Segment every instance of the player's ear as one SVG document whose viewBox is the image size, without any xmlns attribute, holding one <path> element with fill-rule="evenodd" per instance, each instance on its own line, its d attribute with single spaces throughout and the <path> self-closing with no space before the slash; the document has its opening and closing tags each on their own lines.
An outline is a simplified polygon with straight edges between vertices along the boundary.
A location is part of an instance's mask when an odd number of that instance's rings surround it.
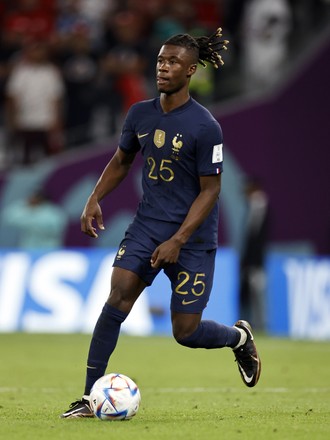
<svg viewBox="0 0 330 440">
<path fill-rule="evenodd" d="M 187 76 L 189 78 L 196 72 L 197 68 L 197 64 L 191 64 L 188 69 Z"/>
</svg>

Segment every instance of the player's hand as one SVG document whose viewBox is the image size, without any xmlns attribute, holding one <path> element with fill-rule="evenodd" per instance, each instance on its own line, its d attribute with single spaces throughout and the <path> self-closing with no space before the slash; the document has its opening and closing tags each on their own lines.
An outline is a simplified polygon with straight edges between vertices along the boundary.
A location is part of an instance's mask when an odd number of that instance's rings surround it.
<svg viewBox="0 0 330 440">
<path fill-rule="evenodd" d="M 103 230 L 105 229 L 103 223 L 102 211 L 100 206 L 96 199 L 90 197 L 86 204 L 80 219 L 81 221 L 81 231 L 86 234 L 93 238 L 98 238 L 97 229 L 93 226 L 93 222 L 95 219 L 96 224 L 99 229 Z"/>
<path fill-rule="evenodd" d="M 181 247 L 176 241 L 170 239 L 166 241 L 157 247 L 153 253 L 150 260 L 152 268 L 160 268 L 170 264 L 176 263 L 178 259 Z"/>
</svg>

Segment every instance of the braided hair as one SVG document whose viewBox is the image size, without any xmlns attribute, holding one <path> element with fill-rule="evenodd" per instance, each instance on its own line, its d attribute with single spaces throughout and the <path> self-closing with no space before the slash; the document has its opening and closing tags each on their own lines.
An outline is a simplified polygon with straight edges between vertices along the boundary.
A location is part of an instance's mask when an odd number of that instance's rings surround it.
<svg viewBox="0 0 330 440">
<path fill-rule="evenodd" d="M 188 34 L 179 34 L 172 37 L 167 40 L 163 45 L 173 45 L 183 47 L 196 53 L 196 59 L 203 67 L 207 67 L 206 62 L 212 63 L 213 67 L 217 69 L 225 63 L 219 53 L 222 50 L 227 50 L 228 40 L 221 40 L 222 34 L 222 29 L 218 28 L 212 35 L 208 37 L 204 36 L 198 37 L 193 37 Z"/>
</svg>

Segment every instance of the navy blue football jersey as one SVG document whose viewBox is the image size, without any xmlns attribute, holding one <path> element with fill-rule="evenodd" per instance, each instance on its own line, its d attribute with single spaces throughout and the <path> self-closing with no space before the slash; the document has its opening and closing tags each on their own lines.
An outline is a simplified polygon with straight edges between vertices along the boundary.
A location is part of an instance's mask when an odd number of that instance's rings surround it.
<svg viewBox="0 0 330 440">
<path fill-rule="evenodd" d="M 129 227 L 131 233 L 137 233 L 140 228 L 157 242 L 162 242 L 170 238 L 178 229 L 184 220 L 193 202 L 200 192 L 199 176 L 221 174 L 223 161 L 222 150 L 223 139 L 221 128 L 219 124 L 208 110 L 191 98 L 183 105 L 165 114 L 160 106 L 160 98 L 139 102 L 131 107 L 124 123 L 119 145 L 124 152 L 129 153 L 141 151 L 144 161 L 142 177 L 143 196 L 138 208 L 133 224 Z M 193 234 L 184 247 L 188 248 L 211 249 L 218 246 L 218 202 L 207 218 Z"/>
</svg>

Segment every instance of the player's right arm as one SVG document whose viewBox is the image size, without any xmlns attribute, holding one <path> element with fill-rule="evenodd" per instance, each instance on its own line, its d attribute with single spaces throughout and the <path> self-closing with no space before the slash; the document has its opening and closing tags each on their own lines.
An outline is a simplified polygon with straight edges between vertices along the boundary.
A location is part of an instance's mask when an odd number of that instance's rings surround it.
<svg viewBox="0 0 330 440">
<path fill-rule="evenodd" d="M 85 205 L 81 218 L 81 231 L 94 238 L 98 237 L 96 230 L 97 228 L 93 226 L 93 221 L 96 220 L 96 226 L 103 231 L 104 228 L 101 208 L 99 203 L 104 197 L 115 189 L 127 175 L 137 153 L 126 153 L 118 147 L 115 153 L 103 171 Z"/>
</svg>

